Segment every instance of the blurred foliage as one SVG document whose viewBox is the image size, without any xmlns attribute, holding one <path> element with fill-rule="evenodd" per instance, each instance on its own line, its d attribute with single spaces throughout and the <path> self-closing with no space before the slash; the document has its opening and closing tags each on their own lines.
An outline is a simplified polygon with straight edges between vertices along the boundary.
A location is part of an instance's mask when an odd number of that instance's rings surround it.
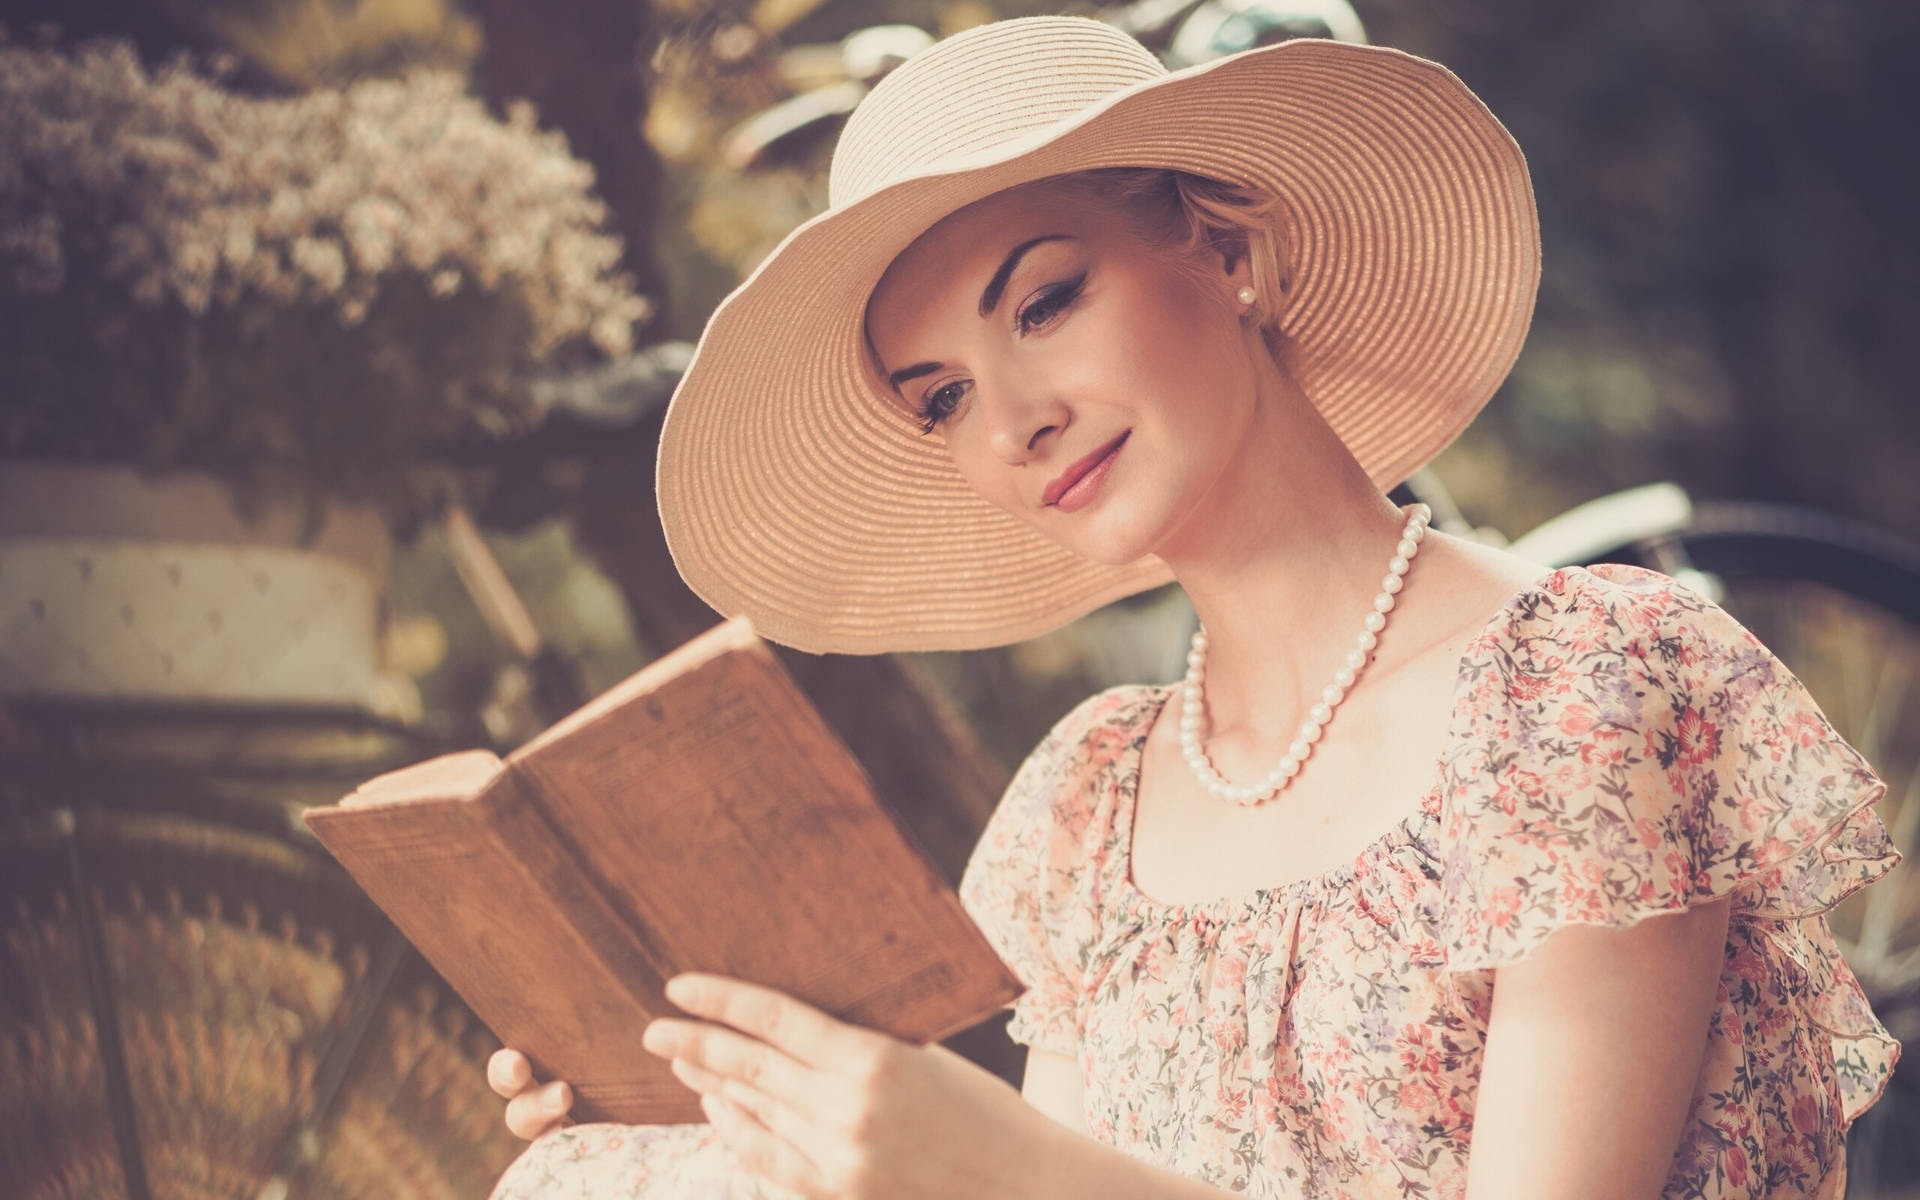
<svg viewBox="0 0 1920 1200">
<path fill-rule="evenodd" d="M 497 669 L 505 656 L 456 573 L 443 530 L 430 526 L 410 545 L 397 548 L 389 582 L 395 608 L 383 650 L 383 668 L 415 679 L 427 709 L 438 713 L 476 707 L 500 745 L 518 745 L 545 726 L 524 690 L 525 674 Z M 488 531 L 488 547 L 536 625 L 566 660 L 577 667 L 587 691 L 598 695 L 668 648 L 648 646 L 636 634 L 624 597 L 584 553 L 565 518 L 551 518 L 515 532 Z"/>
<path fill-rule="evenodd" d="M 652 62 L 654 78 L 645 133 L 668 167 L 657 254 L 672 299 L 662 335 L 696 339 L 708 313 L 792 229 L 827 206 L 827 169 L 838 124 L 830 121 L 788 140 L 751 170 L 737 170 L 724 160 L 725 135 L 760 111 L 799 92 L 845 78 L 838 43 L 847 35 L 876 24 L 909 23 L 940 37 L 1002 17 L 1055 11 L 1049 4 L 922 0 L 762 0 L 761 4 L 665 2 L 655 5 L 659 36 Z"/>
<path fill-rule="evenodd" d="M 1920 203 L 1920 164 L 1896 147 L 1911 144 L 1910 50 L 1920 41 L 1920 10 L 1909 4 L 1731 3 L 1566 5 L 1440 0 L 1358 5 L 1377 41 L 1445 62 L 1503 118 L 1527 154 L 1541 208 L 1545 254 L 1541 299 L 1530 339 L 1505 390 L 1437 466 L 1468 508 L 1515 532 L 1575 502 L 1625 485 L 1672 478 L 1699 496 L 1787 499 L 1847 511 L 1920 538 L 1911 465 L 1920 449 L 1920 411 L 1911 393 L 1920 362 L 1920 243 L 1910 217 Z"/>
<path fill-rule="evenodd" d="M 283 83 L 293 87 L 342 86 L 364 77 L 396 74 L 421 65 L 465 72 L 472 67 L 482 44 L 481 26 L 452 0 L 161 0 L 160 6 L 182 24 L 203 29 Z"/>
</svg>

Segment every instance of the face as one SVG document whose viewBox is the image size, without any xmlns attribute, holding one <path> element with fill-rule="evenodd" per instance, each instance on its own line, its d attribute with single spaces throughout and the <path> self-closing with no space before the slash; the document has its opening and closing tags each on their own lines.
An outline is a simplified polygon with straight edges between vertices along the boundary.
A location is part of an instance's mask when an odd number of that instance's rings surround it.
<svg viewBox="0 0 1920 1200">
<path fill-rule="evenodd" d="M 948 217 L 897 257 L 868 304 L 868 332 L 895 401 L 940 437 L 974 491 L 1079 555 L 1117 566 L 1159 550 L 1223 477 L 1252 420 L 1258 336 L 1244 320 L 1233 293 L 1250 280 L 1243 258 L 1230 270 L 1217 254 L 1202 272 L 1183 270 L 1144 241 L 1125 215 L 1060 194 L 1039 184 L 996 194 Z M 1118 441 L 1119 449 L 1087 476 L 1088 485 L 1053 503 L 1056 480 Z"/>
</svg>

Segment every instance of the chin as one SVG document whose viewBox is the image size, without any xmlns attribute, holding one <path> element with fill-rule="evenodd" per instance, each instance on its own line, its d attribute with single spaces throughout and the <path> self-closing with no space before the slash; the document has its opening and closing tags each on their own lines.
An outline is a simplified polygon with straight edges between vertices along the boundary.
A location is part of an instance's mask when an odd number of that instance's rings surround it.
<svg viewBox="0 0 1920 1200">
<path fill-rule="evenodd" d="M 1078 538 L 1059 543 L 1081 557 L 1112 567 L 1128 566 L 1154 550 L 1151 540 L 1128 536 Z"/>
<path fill-rule="evenodd" d="M 1139 498 L 1116 494 L 1099 497 L 1091 507 L 1072 513 L 1060 512 L 1049 506 L 1026 518 L 1052 541 L 1078 556 L 1112 567 L 1126 567 L 1155 550 L 1165 515 L 1158 512 L 1142 513 L 1128 506 L 1126 500 Z"/>
</svg>

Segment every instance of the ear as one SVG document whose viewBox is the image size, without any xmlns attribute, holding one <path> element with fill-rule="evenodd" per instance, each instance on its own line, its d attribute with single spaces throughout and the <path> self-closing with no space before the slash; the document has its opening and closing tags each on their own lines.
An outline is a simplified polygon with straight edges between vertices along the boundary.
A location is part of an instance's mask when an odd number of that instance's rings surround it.
<svg viewBox="0 0 1920 1200">
<path fill-rule="evenodd" d="M 1221 280 L 1227 295 L 1231 296 L 1242 287 L 1253 284 L 1250 256 L 1243 236 L 1226 243 L 1215 242 L 1221 265 Z"/>
</svg>

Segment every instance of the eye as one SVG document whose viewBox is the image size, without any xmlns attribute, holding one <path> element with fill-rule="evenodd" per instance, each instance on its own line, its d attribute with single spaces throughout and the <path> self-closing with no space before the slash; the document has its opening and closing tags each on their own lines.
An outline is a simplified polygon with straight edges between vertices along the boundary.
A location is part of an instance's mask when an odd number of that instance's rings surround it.
<svg viewBox="0 0 1920 1200">
<path fill-rule="evenodd" d="M 918 409 L 923 434 L 931 434 L 936 426 L 953 412 L 959 401 L 959 394 L 964 385 L 959 380 L 933 390 L 924 396 Z M 946 403 L 942 403 L 943 396 L 948 398 Z"/>
<path fill-rule="evenodd" d="M 1016 323 L 1021 333 L 1025 334 L 1051 322 L 1078 298 L 1086 278 L 1086 272 L 1071 279 L 1056 283 L 1042 290 L 1038 296 L 1017 314 Z"/>
</svg>

